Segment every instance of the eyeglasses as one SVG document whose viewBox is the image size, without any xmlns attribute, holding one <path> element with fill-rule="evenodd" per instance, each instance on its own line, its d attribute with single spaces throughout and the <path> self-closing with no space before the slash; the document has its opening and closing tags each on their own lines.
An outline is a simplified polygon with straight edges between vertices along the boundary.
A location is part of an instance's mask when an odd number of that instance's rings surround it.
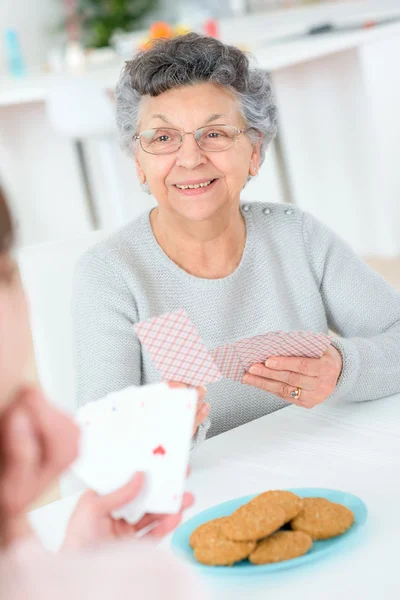
<svg viewBox="0 0 400 600">
<path fill-rule="evenodd" d="M 140 141 L 141 148 L 147 153 L 157 155 L 174 153 L 181 147 L 185 135 L 193 135 L 199 147 L 205 151 L 210 152 L 217 152 L 226 150 L 232 147 L 235 143 L 239 135 L 248 131 L 248 129 L 239 129 L 230 125 L 217 125 L 204 126 L 192 132 L 182 132 L 176 129 L 170 128 L 159 128 L 146 130 L 135 136 L 135 139 Z"/>
</svg>

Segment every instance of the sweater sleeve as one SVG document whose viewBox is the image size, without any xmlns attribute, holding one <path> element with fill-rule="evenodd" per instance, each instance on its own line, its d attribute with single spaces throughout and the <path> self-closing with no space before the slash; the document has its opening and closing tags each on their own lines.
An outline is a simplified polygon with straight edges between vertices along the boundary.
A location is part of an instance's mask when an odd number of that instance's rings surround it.
<svg viewBox="0 0 400 600">
<path fill-rule="evenodd" d="M 332 397 L 339 398 L 344 397 L 353 401 L 368 401 L 400 392 L 400 294 L 375 272 L 339 237 L 308 213 L 303 213 L 303 235 L 311 269 L 318 284 L 325 309 L 329 328 L 336 334 L 332 343 L 341 353 L 343 360 L 343 369 L 337 385 Z"/>
<path fill-rule="evenodd" d="M 76 379 L 76 387 L 78 406 L 82 406 L 90 401 L 100 399 L 109 393 L 114 392 L 129 386 L 141 384 L 141 354 L 140 345 L 132 327 L 138 320 L 134 298 L 120 274 L 106 259 L 89 252 L 79 260 L 75 273 L 72 307 L 74 330 Z"/>
</svg>

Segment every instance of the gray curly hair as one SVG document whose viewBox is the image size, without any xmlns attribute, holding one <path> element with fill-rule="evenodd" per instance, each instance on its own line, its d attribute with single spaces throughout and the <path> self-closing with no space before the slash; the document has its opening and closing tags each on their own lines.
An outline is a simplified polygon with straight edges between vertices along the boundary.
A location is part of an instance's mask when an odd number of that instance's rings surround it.
<svg viewBox="0 0 400 600">
<path fill-rule="evenodd" d="M 116 87 L 116 101 L 117 121 L 122 149 L 131 157 L 134 152 L 134 136 L 138 134 L 137 129 L 139 118 L 141 98 L 146 95 L 157 96 L 175 87 L 208 82 L 218 84 L 231 90 L 237 98 L 240 111 L 249 130 L 247 134 L 254 145 L 261 140 L 261 164 L 264 160 L 266 148 L 277 132 L 277 112 L 269 77 L 264 71 L 251 63 L 251 57 L 234 46 L 227 45 L 216 39 L 192 32 L 175 38 L 158 40 L 149 50 L 142 51 L 125 64 Z"/>
</svg>

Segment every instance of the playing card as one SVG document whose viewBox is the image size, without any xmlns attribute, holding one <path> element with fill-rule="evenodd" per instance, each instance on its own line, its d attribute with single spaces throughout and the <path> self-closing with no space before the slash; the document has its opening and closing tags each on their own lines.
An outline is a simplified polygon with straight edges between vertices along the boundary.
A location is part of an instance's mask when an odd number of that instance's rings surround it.
<svg viewBox="0 0 400 600">
<path fill-rule="evenodd" d="M 216 364 L 224 377 L 236 381 L 241 381 L 245 373 L 245 369 L 242 361 L 234 345 L 232 344 L 225 344 L 214 349 L 211 354 Z"/>
<path fill-rule="evenodd" d="M 243 376 L 253 364 L 263 363 L 271 356 L 301 356 L 319 358 L 331 343 L 331 339 L 325 334 L 306 331 L 294 331 L 290 332 L 276 331 L 254 336 L 250 338 L 244 338 L 238 341 L 218 347 L 210 352 L 224 377 L 237 381 L 242 381 Z"/>
<path fill-rule="evenodd" d="M 201 340 L 198 331 L 190 320 L 184 309 L 170 313 L 141 322 L 135 326 L 135 330 L 141 342 L 149 354 L 153 362 L 165 381 L 173 381 L 185 383 L 194 386 L 200 386 L 220 380 L 222 375 L 205 345 Z"/>
<path fill-rule="evenodd" d="M 133 387 L 108 395 L 105 399 L 87 404 L 78 413 L 78 420 L 82 433 L 80 454 L 78 460 L 73 466 L 73 471 L 87 486 L 102 495 L 112 492 L 127 483 L 136 471 L 144 471 L 146 476 L 144 488 L 137 499 L 113 512 L 114 518 L 123 518 L 131 523 L 137 522 L 145 513 L 172 514 L 179 511 L 185 486 L 186 474 L 197 403 L 197 393 L 192 389 L 169 388 L 165 383 L 147 386 Z"/>
<path fill-rule="evenodd" d="M 331 343 L 331 339 L 326 335 L 322 333 L 316 333 L 308 331 L 294 331 L 290 332 L 279 331 L 275 332 L 270 332 L 253 338 L 252 345 L 246 339 L 234 344 L 244 364 L 246 369 L 256 362 L 263 362 L 270 356 L 302 356 L 312 358 L 320 358 L 325 350 Z"/>
</svg>

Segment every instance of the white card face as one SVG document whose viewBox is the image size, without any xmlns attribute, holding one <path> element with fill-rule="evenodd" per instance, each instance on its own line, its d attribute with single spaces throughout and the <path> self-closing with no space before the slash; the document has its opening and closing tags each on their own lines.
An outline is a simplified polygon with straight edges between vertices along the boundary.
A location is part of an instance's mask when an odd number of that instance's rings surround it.
<svg viewBox="0 0 400 600">
<path fill-rule="evenodd" d="M 168 403 L 161 399 L 146 404 L 147 420 L 149 435 L 144 444 L 143 448 L 148 461 L 146 465 L 149 476 L 149 492 L 147 500 L 149 512 L 159 512 L 174 513 L 179 510 L 184 489 L 194 418 L 192 403 L 196 404 L 197 396 L 194 392 L 193 399 L 188 401 L 186 397 L 171 399 Z M 162 498 L 162 509 L 160 505 L 160 498 Z"/>
<path fill-rule="evenodd" d="M 117 489 L 129 481 L 135 472 L 144 471 L 146 475 L 145 489 L 135 501 L 113 513 L 114 518 L 124 518 L 130 523 L 136 522 L 145 512 L 173 514 L 179 511 L 184 490 L 197 401 L 196 390 L 175 388 L 171 390 L 165 383 L 149 386 L 133 387 L 111 394 L 106 398 L 83 407 L 77 415 L 82 432 L 80 459 L 73 465 L 74 472 L 86 485 L 100 494 L 105 494 Z"/>
</svg>

